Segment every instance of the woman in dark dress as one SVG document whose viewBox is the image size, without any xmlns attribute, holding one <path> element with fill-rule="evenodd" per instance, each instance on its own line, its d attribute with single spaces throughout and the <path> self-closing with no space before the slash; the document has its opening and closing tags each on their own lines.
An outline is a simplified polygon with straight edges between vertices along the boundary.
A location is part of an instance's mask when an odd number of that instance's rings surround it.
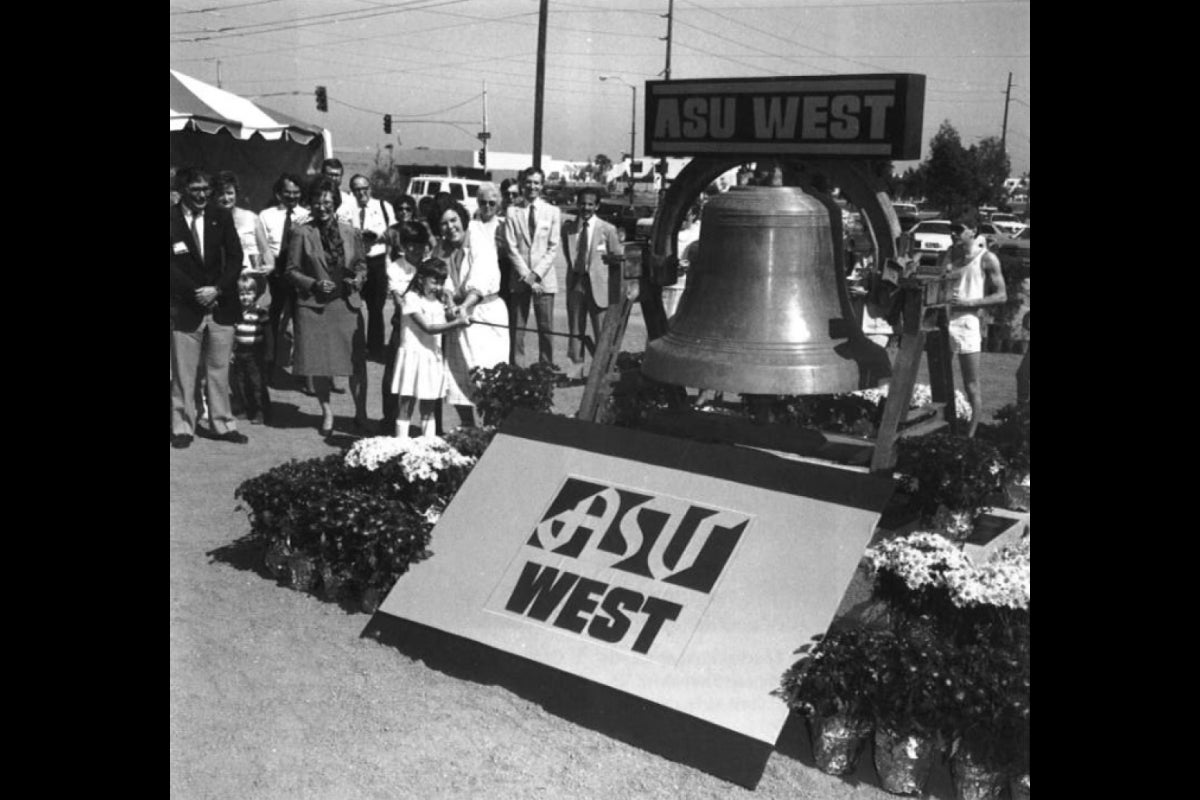
<svg viewBox="0 0 1200 800">
<path fill-rule="evenodd" d="M 355 405 L 355 427 L 360 433 L 365 429 L 367 380 L 361 290 L 366 278 L 365 250 L 355 229 L 337 220 L 336 211 L 342 199 L 338 188 L 329 178 L 317 178 L 308 190 L 311 221 L 294 229 L 288 253 L 287 277 L 297 289 L 295 326 L 296 332 L 293 374 L 313 377 L 313 387 L 322 411 L 321 434 L 326 437 L 332 433 L 334 421 L 330 398 L 333 377 L 348 375 L 351 395 Z"/>
</svg>

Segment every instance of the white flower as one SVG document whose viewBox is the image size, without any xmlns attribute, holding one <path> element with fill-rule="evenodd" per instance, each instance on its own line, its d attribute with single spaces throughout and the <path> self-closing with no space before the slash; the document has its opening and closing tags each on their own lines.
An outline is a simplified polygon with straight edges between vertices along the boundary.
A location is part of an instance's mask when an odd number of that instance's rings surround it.
<svg viewBox="0 0 1200 800">
<path fill-rule="evenodd" d="M 875 571 L 887 571 L 896 575 L 911 589 L 934 588 L 944 585 L 944 575 L 948 572 L 970 567 L 970 561 L 954 543 L 941 534 L 930 532 L 919 532 L 900 538 L 884 542 L 867 550 L 866 557 Z"/>
<path fill-rule="evenodd" d="M 422 480 L 436 481 L 440 472 L 452 467 L 471 467 L 477 459 L 461 454 L 439 437 L 401 438 L 384 436 L 361 439 L 352 446 L 345 456 L 345 463 L 352 467 L 362 467 L 373 471 L 386 462 L 400 457 L 404 476 L 410 482 Z"/>
<path fill-rule="evenodd" d="M 909 408 L 920 408 L 932 403 L 932 388 L 928 385 L 919 383 L 914 385 Z M 890 384 L 886 384 L 880 387 L 854 391 L 848 394 L 864 398 L 877 405 L 882 404 L 887 397 Z M 955 389 L 955 408 L 957 417 L 970 422 L 973 414 L 969 401 L 962 391 Z"/>
<path fill-rule="evenodd" d="M 985 605 L 1015 609 L 1028 610 L 1030 603 L 1030 548 L 1028 536 L 996 553 L 987 563 L 976 565 L 950 540 L 938 533 L 920 532 L 879 544 L 867 550 L 866 557 L 874 570 L 890 572 L 900 578 L 910 590 L 946 587 L 952 601 L 958 607 Z"/>
</svg>

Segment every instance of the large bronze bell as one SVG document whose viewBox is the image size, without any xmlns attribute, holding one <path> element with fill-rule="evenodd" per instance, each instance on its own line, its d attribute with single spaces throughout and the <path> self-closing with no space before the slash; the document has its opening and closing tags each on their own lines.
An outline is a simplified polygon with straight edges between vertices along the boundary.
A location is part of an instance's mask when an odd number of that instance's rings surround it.
<svg viewBox="0 0 1200 800">
<path fill-rule="evenodd" d="M 837 207 L 793 187 L 738 186 L 711 199 L 704 208 L 698 258 L 692 263 L 680 304 L 667 334 L 649 343 L 642 371 L 653 379 L 679 385 L 753 394 L 827 394 L 859 389 L 860 368 L 856 359 L 865 340 L 839 288 L 830 215 Z"/>
</svg>

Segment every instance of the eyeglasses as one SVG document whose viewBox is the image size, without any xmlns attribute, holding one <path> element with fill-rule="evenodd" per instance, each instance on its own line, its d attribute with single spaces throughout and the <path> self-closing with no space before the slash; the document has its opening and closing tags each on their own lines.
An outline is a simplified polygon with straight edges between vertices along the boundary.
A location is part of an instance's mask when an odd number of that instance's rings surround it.
<svg viewBox="0 0 1200 800">
<path fill-rule="evenodd" d="M 483 201 L 478 201 L 478 205 L 485 206 L 497 206 L 499 201 L 489 201 L 485 200 Z"/>
</svg>

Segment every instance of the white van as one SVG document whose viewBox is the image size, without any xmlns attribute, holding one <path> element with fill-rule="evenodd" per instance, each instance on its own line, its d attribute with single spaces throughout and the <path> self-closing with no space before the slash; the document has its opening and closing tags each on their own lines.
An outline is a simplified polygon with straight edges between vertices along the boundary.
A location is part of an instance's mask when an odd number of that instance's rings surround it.
<svg viewBox="0 0 1200 800">
<path fill-rule="evenodd" d="M 473 218 L 477 209 L 476 195 L 485 181 L 442 175 L 417 175 L 410 180 L 407 193 L 419 203 L 422 197 L 433 197 L 444 191 L 449 193 L 455 200 L 463 205 Z"/>
</svg>

